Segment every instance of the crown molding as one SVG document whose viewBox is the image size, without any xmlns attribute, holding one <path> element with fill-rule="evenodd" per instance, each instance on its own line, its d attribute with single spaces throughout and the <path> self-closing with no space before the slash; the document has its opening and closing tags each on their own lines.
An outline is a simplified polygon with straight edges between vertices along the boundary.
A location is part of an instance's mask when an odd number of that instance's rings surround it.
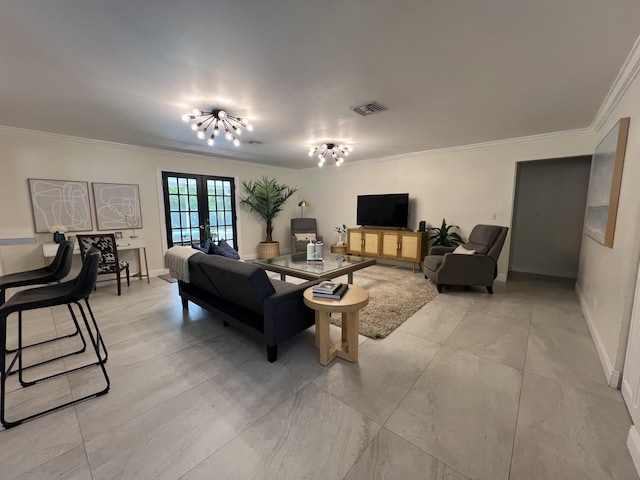
<svg viewBox="0 0 640 480">
<path fill-rule="evenodd" d="M 566 137 L 585 136 L 593 135 L 594 131 L 589 127 L 586 128 L 562 131 L 514 138 L 449 147 L 421 151 L 368 159 L 351 161 L 345 162 L 342 167 L 355 164 L 362 164 L 407 159 L 426 156 L 446 154 L 460 151 L 518 145 L 561 139 Z M 308 167 L 312 169 L 318 167 Z"/>
<path fill-rule="evenodd" d="M 636 40 L 620 71 L 594 119 L 590 128 L 594 133 L 601 129 L 603 125 L 628 89 L 640 70 L 640 35 Z"/>
<path fill-rule="evenodd" d="M 169 149 L 162 149 L 150 147 L 146 147 L 120 143 L 74 136 L 56 133 L 25 129 L 23 128 L 0 125 L 0 134 L 10 134 L 15 136 L 28 137 L 35 137 L 57 141 L 62 141 L 84 145 L 96 146 L 96 145 L 113 148 L 118 148 L 126 150 L 157 154 L 167 156 L 180 156 L 192 158 L 207 159 L 227 164 L 238 164 L 252 166 L 259 168 L 266 168 L 284 170 L 290 170 L 289 168 L 242 160 L 236 160 L 219 156 L 215 156 Z"/>
</svg>

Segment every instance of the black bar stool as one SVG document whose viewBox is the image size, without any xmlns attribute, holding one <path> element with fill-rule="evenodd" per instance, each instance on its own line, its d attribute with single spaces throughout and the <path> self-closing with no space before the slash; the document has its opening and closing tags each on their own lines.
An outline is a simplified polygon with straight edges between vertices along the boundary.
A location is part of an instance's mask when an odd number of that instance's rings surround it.
<svg viewBox="0 0 640 480">
<path fill-rule="evenodd" d="M 60 409 L 95 396 L 99 396 L 108 392 L 110 385 L 110 381 L 104 365 L 107 359 L 107 351 L 94 316 L 88 301 L 89 296 L 95 287 L 100 256 L 100 252 L 96 249 L 91 249 L 85 257 L 81 270 L 76 279 L 62 283 L 19 291 L 0 307 L 0 344 L 6 352 L 7 330 L 7 317 L 13 313 L 18 313 L 18 346 L 12 359 L 7 368 L 8 359 L 6 355 L 0 355 L 0 421 L 5 428 L 10 428 L 31 419 Z M 97 361 L 84 365 L 33 380 L 24 381 L 23 374 L 22 355 L 23 348 L 22 341 L 22 311 L 53 307 L 58 305 L 66 305 L 77 327 L 80 327 L 72 306 L 76 306 L 81 316 L 96 355 Z M 19 381 L 23 388 L 91 366 L 99 366 L 106 382 L 106 387 L 96 392 L 19 419 L 10 421 L 5 418 L 6 394 L 6 380 L 16 362 Z M 95 336 L 84 309 L 80 301 L 83 300 L 93 325 Z M 104 357 L 100 356 L 103 349 Z"/>
<path fill-rule="evenodd" d="M 6 300 L 6 289 L 11 288 L 58 282 L 65 278 L 71 270 L 74 247 L 74 243 L 68 241 L 64 241 L 59 244 L 55 258 L 49 265 L 43 268 L 27 271 L 14 273 L 0 276 L 0 303 L 4 304 Z"/>
<path fill-rule="evenodd" d="M 67 276 L 71 270 L 74 250 L 74 243 L 68 241 L 64 241 L 59 244 L 55 258 L 49 265 L 43 268 L 0 276 L 0 301 L 3 305 L 6 300 L 6 293 L 7 289 L 12 288 L 59 282 Z M 86 346 L 86 342 L 76 323 L 76 329 L 73 333 L 25 346 L 23 348 L 27 348 L 74 336 L 80 334 L 84 347 L 79 351 L 70 353 L 69 355 L 83 352 Z M 16 349 L 7 349 L 4 353 L 14 353 Z M 31 366 L 36 366 L 46 362 L 41 362 Z M 56 360 L 55 358 L 48 361 Z"/>
</svg>

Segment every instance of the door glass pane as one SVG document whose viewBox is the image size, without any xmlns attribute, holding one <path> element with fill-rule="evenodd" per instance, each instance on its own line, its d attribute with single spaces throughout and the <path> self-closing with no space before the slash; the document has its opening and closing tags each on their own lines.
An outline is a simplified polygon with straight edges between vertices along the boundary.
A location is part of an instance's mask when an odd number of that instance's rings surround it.
<svg viewBox="0 0 640 480">
<path fill-rule="evenodd" d="M 169 215 L 171 215 L 171 227 L 174 228 L 180 228 L 180 214 L 177 212 L 173 212 Z"/>
<path fill-rule="evenodd" d="M 188 193 L 191 195 L 197 195 L 197 192 L 196 179 L 191 178 L 189 179 L 188 180 Z"/>
<path fill-rule="evenodd" d="M 180 194 L 186 194 L 188 193 L 187 186 L 187 179 L 185 178 L 179 178 L 178 181 L 178 190 Z"/>
</svg>

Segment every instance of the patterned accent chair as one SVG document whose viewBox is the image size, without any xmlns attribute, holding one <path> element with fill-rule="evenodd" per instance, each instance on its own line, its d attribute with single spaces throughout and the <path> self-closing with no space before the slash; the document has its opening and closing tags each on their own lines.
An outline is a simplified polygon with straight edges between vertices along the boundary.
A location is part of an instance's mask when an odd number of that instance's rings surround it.
<svg viewBox="0 0 640 480">
<path fill-rule="evenodd" d="M 81 254 L 83 261 L 88 251 L 93 247 L 97 248 L 101 254 L 101 259 L 98 268 L 98 275 L 105 274 L 115 274 L 117 281 L 117 294 L 121 296 L 121 271 L 126 271 L 127 286 L 130 286 L 130 280 L 129 263 L 124 260 L 119 260 L 118 256 L 116 240 L 114 234 L 88 234 L 84 235 L 76 235 L 79 245 Z"/>
</svg>

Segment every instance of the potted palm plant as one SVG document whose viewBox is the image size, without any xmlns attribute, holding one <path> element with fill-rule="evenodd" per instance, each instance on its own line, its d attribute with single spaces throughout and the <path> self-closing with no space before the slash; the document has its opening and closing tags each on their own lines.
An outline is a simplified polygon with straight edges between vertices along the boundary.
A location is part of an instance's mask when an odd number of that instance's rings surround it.
<svg viewBox="0 0 640 480">
<path fill-rule="evenodd" d="M 297 191 L 297 187 L 290 187 L 286 185 L 278 183 L 276 179 L 270 179 L 264 175 L 261 180 L 242 182 L 245 193 L 244 197 L 240 197 L 240 204 L 245 206 L 262 218 L 265 222 L 266 226 L 266 239 L 259 244 L 258 249 L 258 257 L 262 259 L 272 258 L 279 255 L 279 242 L 272 240 L 273 224 L 275 217 L 282 211 L 283 206 L 287 199 Z"/>
</svg>

